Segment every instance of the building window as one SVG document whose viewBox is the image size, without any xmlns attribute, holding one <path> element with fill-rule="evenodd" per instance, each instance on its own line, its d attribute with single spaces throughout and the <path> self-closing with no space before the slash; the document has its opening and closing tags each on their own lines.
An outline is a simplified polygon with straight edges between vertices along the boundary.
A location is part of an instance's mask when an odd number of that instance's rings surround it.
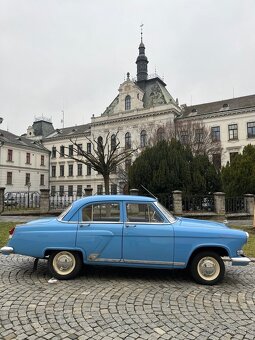
<svg viewBox="0 0 255 340">
<path fill-rule="evenodd" d="M 115 165 L 114 164 L 111 168 L 111 174 L 116 174 L 117 172 L 117 166 Z"/>
<path fill-rule="evenodd" d="M 60 176 L 63 177 L 64 175 L 64 165 L 60 165 Z"/>
<path fill-rule="evenodd" d="M 54 197 L 56 193 L 56 186 L 51 186 L 51 196 Z"/>
<path fill-rule="evenodd" d="M 131 108 L 131 98 L 128 94 L 125 98 L 125 110 L 130 110 Z"/>
<path fill-rule="evenodd" d="M 13 150 L 9 149 L 8 148 L 7 161 L 12 162 L 13 160 Z"/>
<path fill-rule="evenodd" d="M 117 184 L 111 184 L 111 195 L 116 195 L 117 193 Z"/>
<path fill-rule="evenodd" d="M 131 136 L 130 132 L 127 132 L 125 135 L 125 147 L 126 149 L 130 149 L 131 147 Z"/>
<path fill-rule="evenodd" d="M 68 156 L 69 154 L 69 157 L 73 156 L 73 145 L 69 145 L 68 149 L 69 151 Z"/>
<path fill-rule="evenodd" d="M 73 174 L 73 164 L 69 164 L 68 167 L 68 176 L 71 176 L 72 178 Z"/>
<path fill-rule="evenodd" d="M 25 178 L 25 185 L 29 185 L 30 183 L 30 173 L 26 173 Z"/>
<path fill-rule="evenodd" d="M 91 143 L 87 143 L 87 153 L 90 154 L 91 154 Z"/>
<path fill-rule="evenodd" d="M 114 150 L 116 147 L 116 135 L 114 134 L 112 135 L 111 136 L 111 150 Z"/>
<path fill-rule="evenodd" d="M 41 155 L 41 166 L 44 166 L 45 164 L 45 159 L 44 155 Z"/>
<path fill-rule="evenodd" d="M 61 185 L 59 187 L 59 194 L 60 196 L 64 196 L 64 187 L 65 186 Z"/>
<path fill-rule="evenodd" d="M 97 185 L 97 193 L 98 195 L 102 195 L 103 193 L 103 185 Z"/>
<path fill-rule="evenodd" d="M 144 130 L 142 130 L 140 136 L 140 142 L 141 148 L 143 148 L 147 146 L 147 132 Z"/>
<path fill-rule="evenodd" d="M 221 141 L 220 140 L 220 126 L 215 126 L 217 127 L 212 127 L 211 130 L 211 137 L 213 142 Z"/>
<path fill-rule="evenodd" d="M 99 136 L 97 140 L 97 147 L 98 151 L 101 150 L 102 152 L 103 148 L 103 140 L 102 136 Z"/>
<path fill-rule="evenodd" d="M 82 197 L 82 185 L 77 185 L 77 195 L 78 197 Z"/>
<path fill-rule="evenodd" d="M 238 152 L 230 152 L 230 163 L 232 163 L 237 156 L 238 154 Z"/>
<path fill-rule="evenodd" d="M 68 185 L 68 195 L 69 197 L 73 196 L 73 185 Z"/>
<path fill-rule="evenodd" d="M 41 174 L 40 177 L 40 185 L 43 186 L 44 186 L 44 174 Z"/>
<path fill-rule="evenodd" d="M 198 128 L 200 129 L 196 129 L 195 132 L 195 142 L 198 143 L 203 143 L 204 139 L 204 133 L 203 128 Z"/>
<path fill-rule="evenodd" d="M 26 153 L 26 164 L 31 164 L 31 154 L 30 153 Z"/>
<path fill-rule="evenodd" d="M 214 166 L 217 170 L 220 170 L 221 166 L 221 154 L 219 153 L 215 154 L 213 154 L 212 157 L 212 162 Z"/>
<path fill-rule="evenodd" d="M 125 170 L 127 173 L 131 165 L 131 159 L 126 159 L 125 162 Z"/>
<path fill-rule="evenodd" d="M 180 140 L 183 145 L 187 145 L 188 143 L 188 131 L 186 130 L 184 130 L 180 132 Z"/>
<path fill-rule="evenodd" d="M 51 175 L 52 177 L 56 177 L 56 167 L 54 164 L 51 168 Z"/>
<path fill-rule="evenodd" d="M 165 132 L 163 127 L 159 127 L 161 128 L 158 128 L 157 133 L 157 140 L 159 141 L 163 141 L 165 138 Z"/>
<path fill-rule="evenodd" d="M 77 176 L 82 176 L 82 171 L 83 167 L 82 164 L 78 164 L 77 167 Z"/>
<path fill-rule="evenodd" d="M 91 175 L 91 165 L 89 164 L 87 164 L 87 175 Z"/>
<path fill-rule="evenodd" d="M 53 146 L 52 148 L 51 157 L 52 158 L 56 158 L 56 147 Z"/>
<path fill-rule="evenodd" d="M 237 124 L 232 124 L 228 126 L 229 138 L 229 140 L 237 140 L 238 138 L 238 128 Z"/>
<path fill-rule="evenodd" d="M 83 145 L 82 144 L 78 144 L 77 147 L 77 155 L 82 155 L 83 147 Z"/>
<path fill-rule="evenodd" d="M 60 157 L 64 157 L 65 152 L 65 148 L 62 144 L 60 147 Z"/>
<path fill-rule="evenodd" d="M 12 185 L 12 172 L 7 172 L 7 185 Z"/>
<path fill-rule="evenodd" d="M 255 122 L 248 122 L 247 125 L 247 132 L 248 138 L 254 138 L 255 136 Z"/>
</svg>

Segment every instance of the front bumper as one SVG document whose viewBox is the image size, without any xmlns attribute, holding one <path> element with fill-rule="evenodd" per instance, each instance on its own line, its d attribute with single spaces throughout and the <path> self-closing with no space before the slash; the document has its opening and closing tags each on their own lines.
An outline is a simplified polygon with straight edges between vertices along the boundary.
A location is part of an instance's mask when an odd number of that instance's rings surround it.
<svg viewBox="0 0 255 340">
<path fill-rule="evenodd" d="M 248 265 L 251 261 L 251 259 L 247 257 L 243 256 L 244 257 L 236 257 L 230 258 L 231 261 L 233 266 L 244 266 Z"/>
<path fill-rule="evenodd" d="M 4 254 L 5 255 L 9 255 L 13 253 L 14 251 L 15 250 L 11 247 L 5 246 L 0 249 L 0 253 Z"/>
</svg>

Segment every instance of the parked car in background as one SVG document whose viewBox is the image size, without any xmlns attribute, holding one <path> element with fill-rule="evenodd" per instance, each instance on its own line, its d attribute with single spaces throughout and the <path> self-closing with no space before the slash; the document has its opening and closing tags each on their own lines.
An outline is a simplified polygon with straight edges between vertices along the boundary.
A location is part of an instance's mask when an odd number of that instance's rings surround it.
<svg viewBox="0 0 255 340">
<path fill-rule="evenodd" d="M 6 192 L 4 196 L 4 203 L 6 207 L 16 207 L 25 208 L 29 207 L 31 208 L 35 207 L 39 207 L 40 197 L 40 193 L 36 191 L 29 191 L 21 192 Z"/>
<path fill-rule="evenodd" d="M 184 218 L 175 218 L 156 199 L 142 196 L 108 195 L 86 197 L 76 201 L 71 205 L 57 218 L 41 219 L 17 226 L 10 231 L 10 239 L 7 245 L 0 250 L 4 254 L 20 254 L 48 260 L 49 271 L 57 279 L 73 279 L 80 271 L 83 264 L 92 265 L 104 265 L 171 269 L 176 268 L 189 268 L 195 281 L 202 284 L 211 285 L 218 283 L 223 279 L 225 270 L 223 257 L 227 257 L 231 260 L 233 265 L 247 265 L 251 260 L 243 255 L 242 247 L 248 240 L 248 233 L 238 230 L 230 229 L 222 223 Z"/>
</svg>

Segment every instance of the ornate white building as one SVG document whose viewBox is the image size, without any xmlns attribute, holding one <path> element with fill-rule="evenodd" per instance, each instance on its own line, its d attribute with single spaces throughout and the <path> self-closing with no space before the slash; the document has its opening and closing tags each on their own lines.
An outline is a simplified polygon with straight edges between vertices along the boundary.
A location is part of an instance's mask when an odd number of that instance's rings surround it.
<svg viewBox="0 0 255 340">
<path fill-rule="evenodd" d="M 109 135 L 109 143 L 116 134 L 123 148 L 137 148 L 139 153 L 156 134 L 160 139 L 166 125 L 175 126 L 177 121 L 185 123 L 197 121 L 201 123 L 209 129 L 212 143 L 217 142 L 221 143 L 222 152 L 210 155 L 213 162 L 219 166 L 227 163 L 237 152 L 241 152 L 244 146 L 250 143 L 255 145 L 255 95 L 248 96 L 209 103 L 190 106 L 183 105 L 179 107 L 178 100 L 174 100 L 166 88 L 165 82 L 158 75 L 148 76 L 148 60 L 145 54 L 145 47 L 142 40 L 139 46 L 139 54 L 136 61 L 137 67 L 137 79 L 131 79 L 128 72 L 126 80 L 119 87 L 117 96 L 100 116 L 93 116 L 89 124 L 54 130 L 51 123 L 44 122 L 47 126 L 44 130 L 29 126 L 27 137 L 35 139 L 43 135 L 43 145 L 51 152 L 50 165 L 50 185 L 52 191 L 75 192 L 82 193 L 85 188 L 92 188 L 94 193 L 103 191 L 103 180 L 102 176 L 94 172 L 90 167 L 64 156 L 64 148 L 72 155 L 73 150 L 70 139 L 76 140 L 82 147 L 94 152 L 88 137 L 92 140 L 101 137 L 105 140 L 106 136 Z M 120 170 L 111 176 L 111 192 L 121 191 L 125 183 Z M 131 160 L 127 160 L 124 168 L 130 165 Z M 184 130 L 183 135 L 190 132 Z"/>
</svg>

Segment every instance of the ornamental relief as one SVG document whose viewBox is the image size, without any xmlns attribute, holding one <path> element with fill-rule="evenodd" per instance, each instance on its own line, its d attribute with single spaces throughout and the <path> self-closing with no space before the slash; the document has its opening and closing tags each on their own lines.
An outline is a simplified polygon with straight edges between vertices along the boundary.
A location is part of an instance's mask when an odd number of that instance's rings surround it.
<svg viewBox="0 0 255 340">
<path fill-rule="evenodd" d="M 151 89 L 151 92 L 149 96 L 150 98 L 150 103 L 151 105 L 160 104 L 165 104 L 166 102 L 161 90 L 158 84 L 154 84 Z"/>
</svg>

